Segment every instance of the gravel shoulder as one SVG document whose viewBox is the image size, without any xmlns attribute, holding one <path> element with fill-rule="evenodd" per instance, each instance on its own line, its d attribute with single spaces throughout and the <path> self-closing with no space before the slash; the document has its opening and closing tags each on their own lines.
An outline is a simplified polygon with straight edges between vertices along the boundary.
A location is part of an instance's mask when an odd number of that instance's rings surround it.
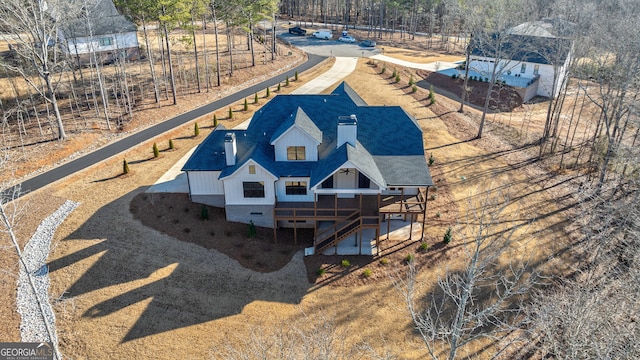
<svg viewBox="0 0 640 360">
<path fill-rule="evenodd" d="M 38 227 L 36 231 L 24 248 L 22 255 L 26 269 L 20 266 L 16 304 L 17 310 L 21 317 L 20 333 L 22 342 L 52 342 L 56 353 L 58 348 L 58 340 L 55 322 L 55 316 L 49 300 L 49 289 L 50 285 L 49 270 L 46 261 L 48 257 L 53 237 L 57 228 L 64 220 L 79 204 L 67 200 L 59 209 L 45 219 Z"/>
</svg>

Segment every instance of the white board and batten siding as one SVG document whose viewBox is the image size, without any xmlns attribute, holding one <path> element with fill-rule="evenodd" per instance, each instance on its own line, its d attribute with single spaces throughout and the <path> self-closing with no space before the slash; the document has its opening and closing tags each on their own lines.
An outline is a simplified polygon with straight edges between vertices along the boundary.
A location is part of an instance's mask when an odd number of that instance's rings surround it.
<svg viewBox="0 0 640 360">
<path fill-rule="evenodd" d="M 537 65 L 538 69 L 539 83 L 537 87 L 536 94 L 540 96 L 548 97 L 557 96 L 561 89 L 566 72 L 566 67 L 570 58 L 569 56 L 564 64 L 559 64 L 556 66 L 549 64 L 542 64 L 510 60 L 499 60 L 498 69 L 503 75 L 509 72 L 513 75 L 519 74 L 523 77 L 530 78 L 534 78 L 536 75 L 534 71 Z M 489 79 L 492 73 L 495 59 L 489 58 L 476 57 L 470 60 L 470 69 L 482 73 Z M 554 77 L 558 77 L 554 91 Z M 521 73 L 522 64 L 525 64 L 525 71 Z"/>
<path fill-rule="evenodd" d="M 220 171 L 187 171 L 188 180 L 191 194 L 196 195 L 224 195 L 224 187 L 223 182 L 219 180 Z"/>
<path fill-rule="evenodd" d="M 74 39 L 72 38 L 67 39 L 68 49 L 70 54 L 82 54 L 90 53 L 92 50 L 97 52 L 106 51 L 112 51 L 120 49 L 137 48 L 139 44 L 138 43 L 137 32 L 128 32 L 124 33 L 116 33 L 112 34 L 96 35 L 92 37 L 79 37 Z M 111 38 L 111 45 L 100 45 L 100 38 Z"/>
<path fill-rule="evenodd" d="M 275 204 L 275 188 L 274 183 L 277 179 L 274 175 L 267 171 L 261 166 L 253 161 L 249 160 L 233 174 L 223 179 L 224 185 L 225 203 L 228 205 L 271 205 Z M 244 198 L 243 182 L 263 182 L 264 186 L 264 198 Z M 255 174 L 250 174 L 249 170 L 251 165 L 255 167 Z"/>
<path fill-rule="evenodd" d="M 287 148 L 291 146 L 305 146 L 305 161 L 318 161 L 318 153 L 317 151 L 318 143 L 305 132 L 296 127 L 293 127 L 280 136 L 274 144 L 275 157 L 276 161 L 288 161 L 287 156 Z"/>
<path fill-rule="evenodd" d="M 281 178 L 275 183 L 276 188 L 276 192 L 277 200 L 283 202 L 314 202 L 314 195 L 313 191 L 309 189 L 309 178 L 301 177 L 287 177 L 285 178 Z M 286 182 L 303 182 L 307 184 L 307 195 L 286 195 Z"/>
</svg>

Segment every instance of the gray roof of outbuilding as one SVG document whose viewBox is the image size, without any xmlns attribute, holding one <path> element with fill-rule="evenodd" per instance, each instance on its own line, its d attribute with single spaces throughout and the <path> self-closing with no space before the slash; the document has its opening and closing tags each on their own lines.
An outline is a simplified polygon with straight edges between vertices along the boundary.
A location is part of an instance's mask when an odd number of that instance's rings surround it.
<svg viewBox="0 0 640 360">
<path fill-rule="evenodd" d="M 571 49 L 571 40 L 564 38 L 511 34 L 493 34 L 491 35 L 474 36 L 470 44 L 471 51 L 471 55 L 489 58 L 507 59 L 525 62 L 556 65 L 563 64 L 566 60 Z"/>
<path fill-rule="evenodd" d="M 340 86 L 334 93 L 318 95 L 278 95 L 255 113 L 247 130 L 232 130 L 236 133 L 238 157 L 235 166 L 227 167 L 224 152 L 224 136 L 229 130 L 216 130 L 205 139 L 183 167 L 184 171 L 222 171 L 221 178 L 230 175 L 251 158 L 277 177 L 298 176 L 311 178 L 311 184 L 317 184 L 349 160 L 373 181 L 381 185 L 428 186 L 432 184 L 425 158 L 422 132 L 416 121 L 398 106 L 359 106 L 345 90 L 346 86 Z M 318 162 L 275 161 L 274 147 L 269 143 L 295 122 L 290 114 L 300 114 L 306 129 L 312 124 L 321 134 L 322 143 L 318 146 Z M 337 123 L 340 116 L 353 115 L 357 116 L 357 147 L 343 145 L 337 148 Z"/>
<path fill-rule="evenodd" d="M 71 22 L 64 27 L 63 31 L 66 38 L 96 36 L 137 31 L 136 25 L 124 16 L 119 14 L 112 0 L 97 0 L 96 4 L 87 6 L 88 17 L 84 11 L 79 18 Z"/>
</svg>

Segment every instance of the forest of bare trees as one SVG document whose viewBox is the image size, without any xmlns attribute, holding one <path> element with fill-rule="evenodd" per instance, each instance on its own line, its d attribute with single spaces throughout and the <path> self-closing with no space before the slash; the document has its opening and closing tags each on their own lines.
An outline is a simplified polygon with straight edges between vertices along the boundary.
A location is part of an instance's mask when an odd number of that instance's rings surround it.
<svg viewBox="0 0 640 360">
<path fill-rule="evenodd" d="M 77 28 L 90 33 L 105 7 L 101 0 L 57 0 L 44 2 L 32 1 L 7 0 L 0 3 L 0 38 L 2 43 L 0 63 L 2 90 L 0 105 L 3 115 L 4 146 L 10 148 L 35 140 L 65 139 L 69 129 L 73 132 L 95 129 L 122 130 L 140 105 L 170 99 L 174 105 L 187 94 L 213 91 L 223 83 L 231 81 L 234 71 L 255 66 L 257 61 L 264 63 L 275 60 L 278 51 L 282 51 L 275 43 L 270 29 L 255 26 L 261 21 L 271 19 L 277 5 L 273 0 L 240 2 L 232 1 L 146 1 L 124 0 L 114 2 L 120 12 L 138 25 L 140 36 L 140 58 L 120 57 L 105 60 L 96 47 L 90 47 L 90 54 L 81 60 L 78 54 L 69 53 L 58 40 L 64 32 L 66 37 L 72 37 Z"/>
</svg>

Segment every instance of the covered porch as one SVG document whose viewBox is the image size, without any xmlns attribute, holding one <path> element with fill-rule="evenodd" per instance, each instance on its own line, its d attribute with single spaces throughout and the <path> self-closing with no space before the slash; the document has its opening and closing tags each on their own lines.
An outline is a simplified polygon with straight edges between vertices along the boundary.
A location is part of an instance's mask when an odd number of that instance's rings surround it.
<svg viewBox="0 0 640 360">
<path fill-rule="evenodd" d="M 415 227 L 420 229 L 420 237 L 424 236 L 425 218 L 428 188 L 420 188 L 415 195 L 406 195 L 402 189 L 391 194 L 372 194 L 360 193 L 347 197 L 341 193 L 316 193 L 314 202 L 276 202 L 274 209 L 274 238 L 277 243 L 278 228 L 283 227 L 293 228 L 294 234 L 294 242 L 297 243 L 297 228 L 314 228 L 314 234 L 313 253 L 321 253 L 333 248 L 335 253 L 354 254 L 379 254 L 380 247 L 393 231 L 391 220 L 401 220 L 409 225 L 408 233 L 413 233 L 414 224 L 422 214 L 422 225 Z M 381 228 L 382 222 L 386 223 L 386 230 Z"/>
</svg>

